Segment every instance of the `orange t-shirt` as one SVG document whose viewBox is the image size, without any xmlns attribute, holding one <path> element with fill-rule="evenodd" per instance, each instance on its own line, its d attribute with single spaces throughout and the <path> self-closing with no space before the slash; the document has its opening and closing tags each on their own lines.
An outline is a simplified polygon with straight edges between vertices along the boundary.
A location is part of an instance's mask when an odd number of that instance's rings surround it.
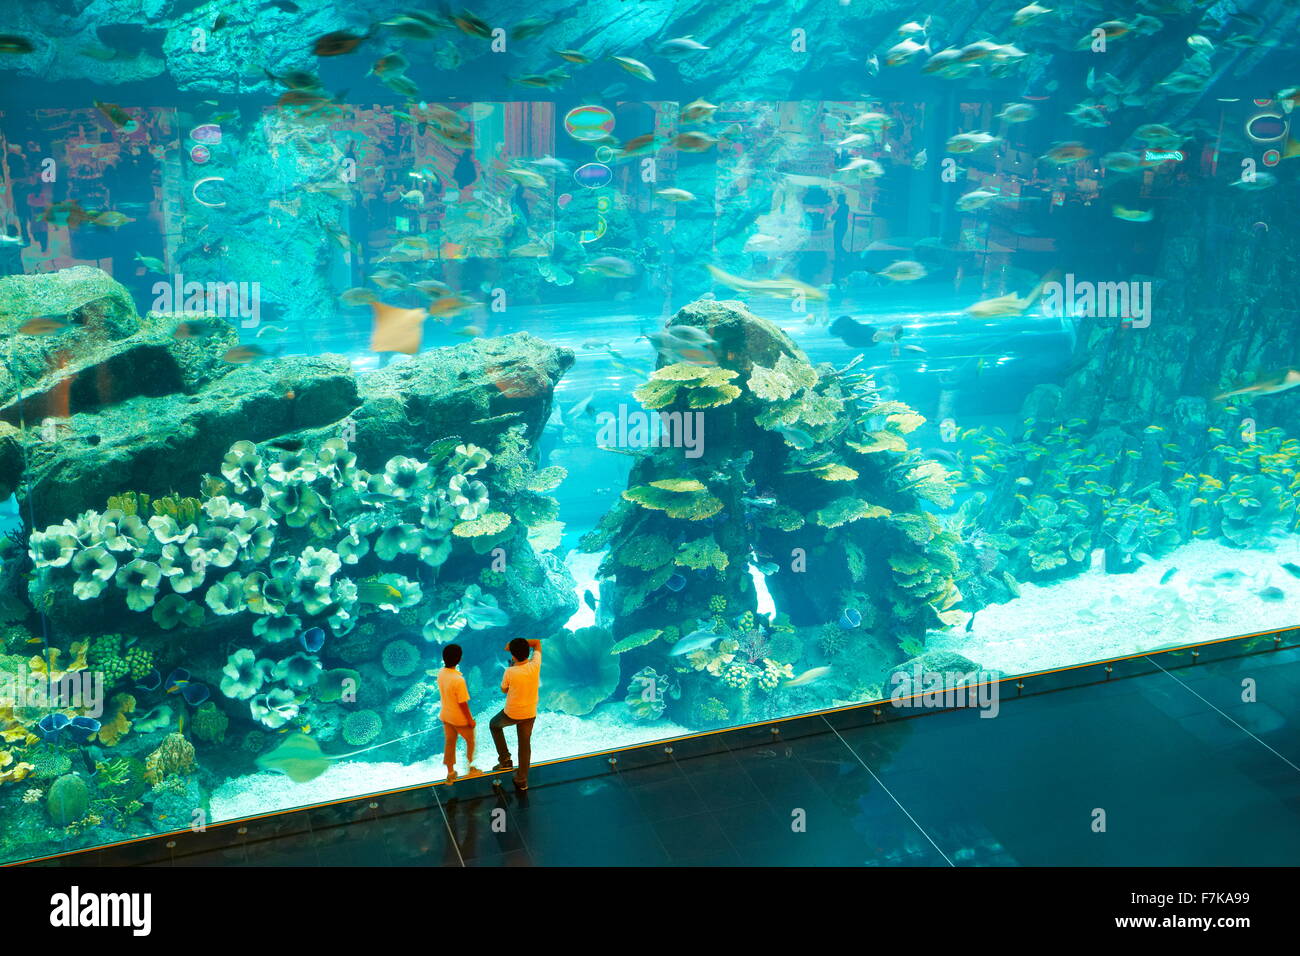
<svg viewBox="0 0 1300 956">
<path fill-rule="evenodd" d="M 527 661 L 509 666 L 504 673 L 501 688 L 507 695 L 504 711 L 508 717 L 519 720 L 532 718 L 536 716 L 539 692 L 541 659 L 542 655 L 540 648 L 536 648 Z"/>
<path fill-rule="evenodd" d="M 463 727 L 467 722 L 459 705 L 470 700 L 466 680 L 457 669 L 444 667 L 438 673 L 438 686 L 441 699 L 440 717 L 443 722 Z"/>
</svg>

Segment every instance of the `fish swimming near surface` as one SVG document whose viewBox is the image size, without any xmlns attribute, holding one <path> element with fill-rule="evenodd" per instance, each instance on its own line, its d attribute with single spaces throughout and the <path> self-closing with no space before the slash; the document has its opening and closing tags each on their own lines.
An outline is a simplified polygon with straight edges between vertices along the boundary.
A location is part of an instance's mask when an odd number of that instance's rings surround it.
<svg viewBox="0 0 1300 956">
<path fill-rule="evenodd" d="M 1178 572 L 1178 567 L 1172 567 L 1165 572 L 1161 577 L 1159 581 L 1161 585 L 1168 583 Z"/>
<path fill-rule="evenodd" d="M 703 152 L 717 144 L 717 138 L 707 133 L 696 131 L 688 131 L 680 134 L 673 140 L 674 147 L 684 152 Z"/>
<path fill-rule="evenodd" d="M 1131 209 L 1118 204 L 1112 205 L 1112 214 L 1115 218 L 1127 221 L 1136 222 L 1148 222 L 1154 220 L 1154 213 L 1150 210 L 1141 210 Z"/>
<path fill-rule="evenodd" d="M 659 53 L 666 55 L 683 54 L 708 50 L 712 48 L 695 40 L 693 35 L 686 35 L 681 37 L 673 38 L 663 42 L 657 49 Z"/>
<path fill-rule="evenodd" d="M 706 264 L 706 268 L 718 283 L 738 291 L 754 292 L 781 298 L 795 298 L 801 296 L 811 300 L 822 301 L 827 298 L 826 292 L 795 279 L 784 277 L 772 279 L 751 280 L 729 274 L 710 264 Z"/>
<path fill-rule="evenodd" d="M 650 68 L 641 61 L 628 57 L 613 55 L 611 59 L 627 72 L 643 80 L 652 82 L 656 79 Z"/>
<path fill-rule="evenodd" d="M 337 56 L 352 52 L 362 43 L 369 38 L 370 34 L 357 34 L 347 31 L 334 31 L 318 38 L 313 45 L 312 52 L 318 56 Z"/>
<path fill-rule="evenodd" d="M 911 260 L 899 260 L 875 274 L 892 282 L 910 282 L 924 278 L 927 274 L 926 270 L 921 263 Z"/>
<path fill-rule="evenodd" d="M 1080 142 L 1069 141 L 1054 144 L 1041 158 L 1054 165 L 1065 165 L 1085 159 L 1091 155 L 1091 151 Z"/>
<path fill-rule="evenodd" d="M 989 318 L 1019 316 L 1038 299 L 1047 282 L 1052 280 L 1056 273 L 1052 272 L 1045 276 L 1027 295 L 1022 297 L 1012 293 L 978 302 L 966 309 L 966 313 L 977 318 Z"/>
<path fill-rule="evenodd" d="M 958 134 L 948 139 L 946 143 L 946 148 L 949 153 L 967 153 L 976 151 L 1001 142 L 1001 138 L 984 131 L 978 131 Z"/>
<path fill-rule="evenodd" d="M 680 114 L 679 119 L 684 122 L 695 122 L 710 119 L 718 106 L 701 98 L 693 101 L 682 108 Z"/>
<path fill-rule="evenodd" d="M 1300 565 L 1290 562 L 1281 562 L 1281 567 L 1294 577 L 1300 578 Z"/>
<path fill-rule="evenodd" d="M 686 190 L 675 187 L 670 187 L 656 191 L 657 195 L 674 202 L 690 202 L 695 200 L 696 196 L 692 193 Z"/>
<path fill-rule="evenodd" d="M 492 28 L 487 22 L 470 11 L 464 9 L 459 13 L 451 16 L 451 21 L 465 34 L 482 39 L 490 39 L 492 34 Z"/>
<path fill-rule="evenodd" d="M 1010 24 L 1015 27 L 1024 26 L 1044 16 L 1053 12 L 1053 10 L 1036 3 L 1032 3 L 1014 12 Z"/>
<path fill-rule="evenodd" d="M 389 305 L 373 300 L 370 304 L 373 315 L 373 322 L 370 349 L 376 352 L 398 352 L 406 354 L 416 354 L 420 349 L 424 322 L 429 316 L 428 309 L 405 309 Z"/>
<path fill-rule="evenodd" d="M 355 306 L 364 305 L 377 301 L 377 297 L 374 291 L 361 287 L 355 287 L 344 291 L 339 297 L 340 301 L 347 305 Z"/>
<path fill-rule="evenodd" d="M 115 104 L 95 100 L 94 104 L 109 120 L 117 128 L 132 132 L 138 125 L 121 107 Z"/>
<path fill-rule="evenodd" d="M 929 55 L 931 51 L 930 41 L 928 37 L 924 43 L 918 43 L 910 37 L 894 45 L 885 52 L 884 64 L 891 67 L 904 65 L 922 54 Z"/>
<path fill-rule="evenodd" d="M 1256 593 L 1263 600 L 1269 602 L 1280 602 L 1285 600 L 1286 594 L 1282 589 L 1271 586 L 1262 589 Z"/>
</svg>

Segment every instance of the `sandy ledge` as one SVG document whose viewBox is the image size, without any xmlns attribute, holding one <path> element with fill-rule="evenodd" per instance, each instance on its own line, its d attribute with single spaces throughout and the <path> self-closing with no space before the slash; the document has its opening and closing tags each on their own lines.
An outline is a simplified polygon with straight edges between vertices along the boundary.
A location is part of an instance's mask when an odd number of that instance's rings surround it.
<svg viewBox="0 0 1300 956">
<path fill-rule="evenodd" d="M 1274 541 L 1272 550 L 1242 550 L 1207 541 L 1192 542 L 1130 574 L 1089 573 L 1047 585 L 1023 584 L 1020 599 L 979 610 L 970 633 L 959 629 L 929 635 L 927 649 L 957 652 L 984 667 L 1019 674 L 1300 624 L 1300 580 L 1281 567 L 1281 562 L 1300 563 L 1300 535 Z M 1258 593 L 1272 587 L 1284 592 L 1281 600 L 1267 600 Z M 1159 581 L 1172 568 L 1176 573 L 1163 586 Z"/>
</svg>

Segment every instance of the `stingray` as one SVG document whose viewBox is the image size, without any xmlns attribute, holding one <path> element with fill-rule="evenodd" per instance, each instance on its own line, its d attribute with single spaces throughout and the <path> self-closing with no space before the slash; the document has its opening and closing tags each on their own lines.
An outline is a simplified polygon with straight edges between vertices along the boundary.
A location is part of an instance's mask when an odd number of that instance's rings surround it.
<svg viewBox="0 0 1300 956">
<path fill-rule="evenodd" d="M 256 763 L 259 769 L 282 772 L 296 783 L 306 783 L 323 774 L 332 762 L 380 748 L 421 734 L 428 733 L 437 728 L 430 728 L 344 754 L 327 755 L 322 752 L 318 743 L 305 733 L 295 733 L 287 736 L 279 745 L 269 752 L 258 757 Z"/>
<path fill-rule="evenodd" d="M 404 309 L 377 302 L 370 303 L 374 318 L 370 349 L 376 352 L 398 352 L 414 355 L 420 350 L 423 322 L 428 316 L 427 309 Z"/>
</svg>

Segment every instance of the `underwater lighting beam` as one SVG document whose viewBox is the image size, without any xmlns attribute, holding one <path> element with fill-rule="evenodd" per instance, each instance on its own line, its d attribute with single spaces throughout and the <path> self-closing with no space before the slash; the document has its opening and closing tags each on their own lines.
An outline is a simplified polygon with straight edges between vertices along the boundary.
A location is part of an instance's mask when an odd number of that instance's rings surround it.
<svg viewBox="0 0 1300 956">
<path fill-rule="evenodd" d="M 758 568 L 751 564 L 748 569 L 754 584 L 757 602 L 756 613 L 762 615 L 767 615 L 771 619 L 775 618 L 776 610 L 774 602 L 766 583 L 766 578 Z"/>
</svg>

